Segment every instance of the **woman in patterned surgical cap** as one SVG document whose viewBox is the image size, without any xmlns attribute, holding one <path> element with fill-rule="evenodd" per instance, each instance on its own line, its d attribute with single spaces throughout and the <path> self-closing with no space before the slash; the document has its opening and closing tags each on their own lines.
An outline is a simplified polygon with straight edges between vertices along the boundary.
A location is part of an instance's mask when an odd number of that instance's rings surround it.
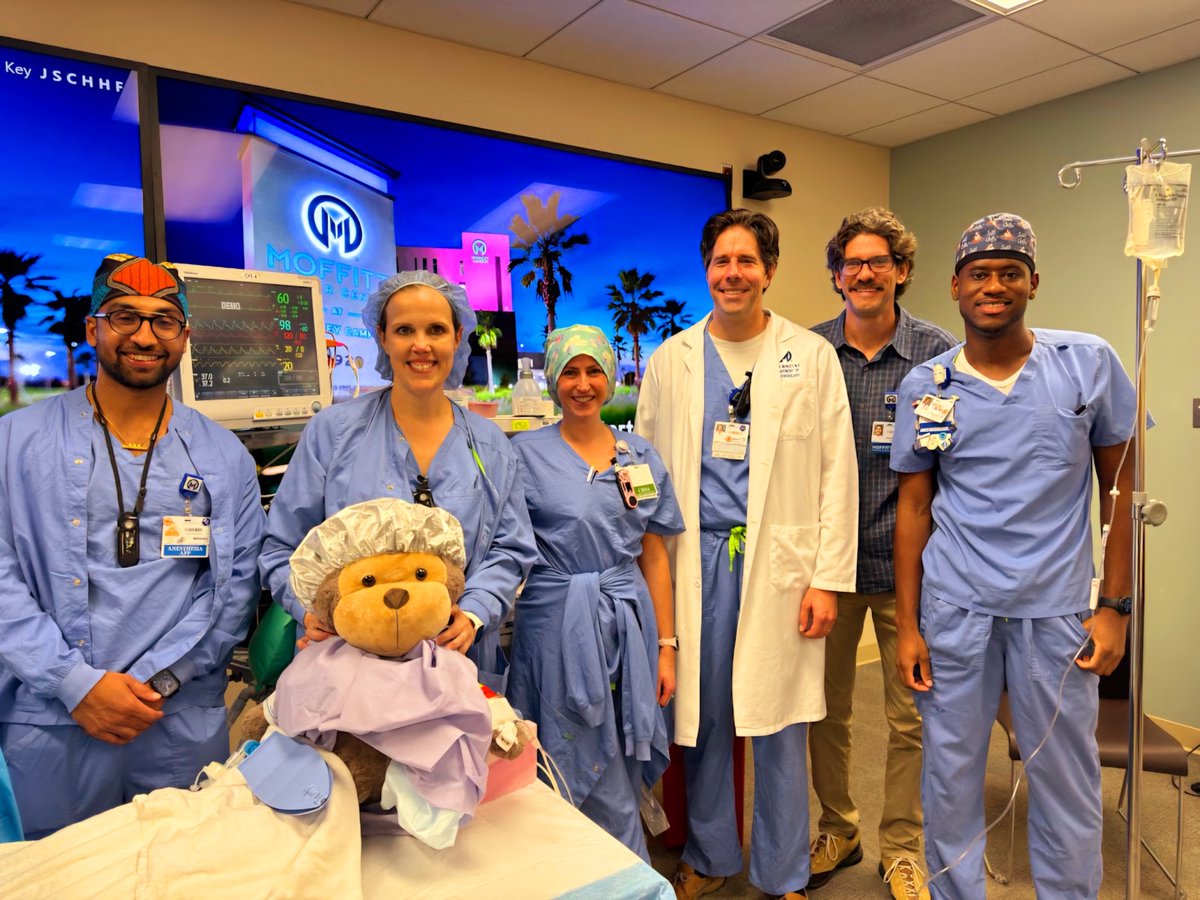
<svg viewBox="0 0 1200 900">
<path fill-rule="evenodd" d="M 538 725 L 539 739 L 564 774 L 575 806 L 649 862 L 638 811 L 641 788 L 656 783 L 667 763 L 668 737 L 662 711 L 675 691 L 675 648 L 672 588 L 663 536 L 682 532 L 684 523 L 668 476 L 658 453 L 642 437 L 619 433 L 601 421 L 601 408 L 613 395 L 617 376 L 613 350 L 599 328 L 578 325 L 551 331 L 546 344 L 545 371 L 551 396 L 562 410 L 561 424 L 516 436 L 512 441 L 519 459 L 539 553 L 517 607 L 508 698 Z"/>
</svg>

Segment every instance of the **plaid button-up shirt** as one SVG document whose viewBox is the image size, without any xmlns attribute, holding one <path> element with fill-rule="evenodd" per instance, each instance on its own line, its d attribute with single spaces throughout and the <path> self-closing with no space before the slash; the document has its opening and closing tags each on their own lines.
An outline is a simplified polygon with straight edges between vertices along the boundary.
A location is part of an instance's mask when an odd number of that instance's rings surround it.
<svg viewBox="0 0 1200 900">
<path fill-rule="evenodd" d="M 894 590 L 893 543 L 899 477 L 889 467 L 889 454 L 873 452 L 871 436 L 873 423 L 894 420 L 894 411 L 885 405 L 885 394 L 895 392 L 904 376 L 915 366 L 959 343 L 950 333 L 933 324 L 913 317 L 897 304 L 897 326 L 890 341 L 870 360 L 845 341 L 845 310 L 836 318 L 811 327 L 812 331 L 826 338 L 836 349 L 845 379 L 852 416 L 859 473 L 859 529 L 857 591 L 866 595 Z M 895 435 L 896 440 L 907 440 L 908 436 Z"/>
</svg>

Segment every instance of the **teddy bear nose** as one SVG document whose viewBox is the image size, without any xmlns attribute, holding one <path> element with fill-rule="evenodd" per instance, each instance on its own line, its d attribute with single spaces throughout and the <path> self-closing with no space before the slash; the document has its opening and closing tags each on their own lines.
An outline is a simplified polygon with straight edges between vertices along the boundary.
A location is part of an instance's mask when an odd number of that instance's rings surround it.
<svg viewBox="0 0 1200 900">
<path fill-rule="evenodd" d="M 407 590 L 400 588 L 392 588 L 387 591 L 384 596 L 384 602 L 389 609 L 397 610 L 404 606 L 409 600 L 409 594 Z"/>
</svg>

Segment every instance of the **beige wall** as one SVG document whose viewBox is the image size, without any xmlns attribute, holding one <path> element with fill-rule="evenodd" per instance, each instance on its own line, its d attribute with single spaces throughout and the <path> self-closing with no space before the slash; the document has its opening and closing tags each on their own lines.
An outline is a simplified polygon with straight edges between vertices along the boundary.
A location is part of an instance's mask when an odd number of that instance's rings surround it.
<svg viewBox="0 0 1200 900">
<path fill-rule="evenodd" d="M 1141 137 L 1166 136 L 1175 150 L 1200 148 L 1200 64 L 1197 60 L 1012 114 L 901 148 L 892 153 L 892 205 L 921 240 L 916 282 L 906 298 L 909 308 L 961 335 L 962 325 L 947 288 L 957 239 L 966 225 L 983 214 L 1004 210 L 1024 214 L 1036 229 L 1041 285 L 1027 317 L 1032 326 L 1090 331 L 1109 339 L 1132 371 L 1135 333 L 1134 263 L 1123 255 L 1127 213 L 1120 166 L 1084 170 L 1082 186 L 1068 192 L 1056 184 L 1057 169 L 1068 161 L 1129 156 Z M 1147 487 L 1150 496 L 1167 502 L 1171 515 L 1164 526 L 1147 530 L 1146 712 L 1200 728 L 1200 657 L 1195 648 L 1200 616 L 1195 574 L 1200 517 L 1200 430 L 1192 429 L 1192 398 L 1200 397 L 1200 210 L 1193 201 L 1189 255 L 1171 263 L 1161 278 L 1164 295 L 1158 331 L 1151 337 L 1149 405 L 1158 423 L 1147 440 Z M 1200 166 L 1192 187 L 1200 186 Z"/>
<path fill-rule="evenodd" d="M 781 267 L 769 297 L 773 307 L 807 325 L 839 308 L 821 268 L 822 246 L 847 211 L 887 200 L 888 155 L 886 150 L 484 51 L 366 23 L 361 20 L 277 0 L 34 0 L 4 4 L 0 33 L 15 38 L 142 61 L 161 67 L 264 86 L 709 171 L 729 164 L 735 167 L 734 202 L 740 205 L 741 171 L 767 150 L 782 149 L 790 160 L 784 172 L 796 191 L 790 199 L 746 204 L 767 212 L 779 223 L 782 235 Z M 501 102 L 479 101 L 482 86 Z"/>
</svg>

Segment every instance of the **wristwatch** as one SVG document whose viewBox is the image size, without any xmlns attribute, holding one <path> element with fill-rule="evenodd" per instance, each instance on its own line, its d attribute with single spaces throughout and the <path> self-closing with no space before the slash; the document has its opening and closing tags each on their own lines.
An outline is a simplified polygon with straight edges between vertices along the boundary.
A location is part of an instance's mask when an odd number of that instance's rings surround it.
<svg viewBox="0 0 1200 900">
<path fill-rule="evenodd" d="M 672 636 L 668 638 L 658 638 L 658 645 L 661 647 L 669 647 L 678 650 L 678 640 L 677 636 Z"/>
<path fill-rule="evenodd" d="M 1111 598 L 1102 596 L 1098 598 L 1097 604 L 1098 608 L 1107 608 L 1112 609 L 1123 615 L 1130 615 L 1132 610 L 1132 598 L 1128 596 L 1117 598 Z"/>
<path fill-rule="evenodd" d="M 169 668 L 165 668 L 152 676 L 149 682 L 150 686 L 161 695 L 164 699 L 172 696 L 177 693 L 181 686 L 180 682 L 176 676 Z"/>
</svg>

